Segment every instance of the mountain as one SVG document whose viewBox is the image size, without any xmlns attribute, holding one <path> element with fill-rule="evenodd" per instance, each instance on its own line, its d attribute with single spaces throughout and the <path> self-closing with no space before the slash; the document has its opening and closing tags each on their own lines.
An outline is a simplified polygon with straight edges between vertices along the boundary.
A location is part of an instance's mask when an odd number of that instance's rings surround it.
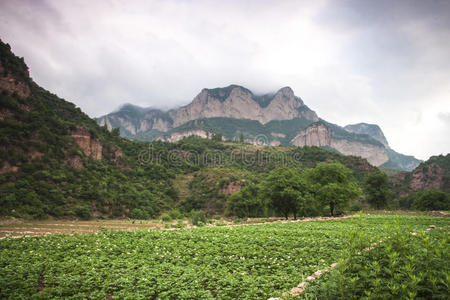
<svg viewBox="0 0 450 300">
<path fill-rule="evenodd" d="M 153 109 L 144 109 L 128 104 L 123 106 L 111 116 L 105 119 L 102 127 L 73 104 L 62 99 L 39 86 L 30 77 L 24 59 L 14 56 L 9 45 L 0 41 L 0 217 L 37 218 L 130 218 L 147 219 L 175 208 L 187 213 L 193 209 L 202 209 L 224 215 L 227 197 L 238 190 L 243 182 L 264 177 L 266 173 L 282 164 L 304 169 L 313 167 L 319 162 L 339 161 L 352 170 L 355 178 L 361 183 L 367 173 L 376 169 L 367 160 L 353 156 L 344 156 L 334 151 L 312 147 L 265 147 L 190 136 L 175 143 L 161 141 L 143 142 L 122 138 L 114 127 L 122 126 L 131 135 L 154 133 L 158 136 L 193 126 L 198 126 L 200 132 L 212 132 L 217 128 L 227 129 L 231 135 L 244 128 L 253 134 L 263 131 L 272 137 L 286 143 L 297 134 L 297 128 L 306 128 L 320 119 L 286 88 L 273 95 L 255 96 L 237 87 L 231 88 L 230 95 L 241 95 L 244 99 L 230 98 L 220 90 L 204 91 L 198 102 L 207 92 L 215 96 L 208 100 L 217 104 L 216 100 L 228 105 L 230 101 L 240 101 L 254 108 L 258 105 L 260 121 L 226 117 L 212 117 L 211 112 L 196 111 L 196 105 L 186 106 L 180 114 L 187 122 L 177 127 L 177 110 L 165 112 Z M 285 120 L 270 120 L 276 117 L 266 108 L 272 105 Z M 209 118 L 188 120 L 202 115 Z M 290 105 L 289 110 L 284 111 L 283 104 Z"/>
<path fill-rule="evenodd" d="M 450 193 L 450 154 L 434 156 L 417 166 L 412 172 L 400 172 L 392 174 L 389 177 L 392 188 L 394 192 L 398 197 L 402 197 L 406 199 L 406 201 L 412 201 L 413 198 L 406 196 L 425 190 L 439 190 Z M 411 202 L 405 206 L 410 207 Z"/>
<path fill-rule="evenodd" d="M 296 96 L 291 88 L 285 86 L 274 93 L 263 95 L 256 95 L 245 87 L 234 85 L 222 88 L 203 89 L 188 105 L 167 111 L 134 106 L 129 104 L 110 114 L 97 118 L 97 122 L 101 125 L 105 125 L 109 128 L 120 128 L 121 135 L 128 138 L 146 141 L 157 140 L 176 142 L 190 135 L 196 135 L 204 138 L 210 137 L 214 134 L 220 134 L 227 140 L 239 140 L 242 135 L 246 142 L 258 144 L 276 145 L 317 146 L 335 150 L 345 155 L 355 155 L 365 158 L 373 165 L 404 170 L 412 170 L 421 162 L 413 157 L 400 154 L 391 149 L 384 135 L 379 126 L 365 123 L 348 125 L 344 128 L 320 119 L 317 114 L 306 106 L 301 98 Z"/>
<path fill-rule="evenodd" d="M 384 167 L 401 170 L 410 171 L 414 170 L 422 161 L 415 158 L 416 157 L 401 154 L 391 149 L 386 138 L 385 138 L 384 134 L 379 126 L 375 124 L 359 123 L 345 126 L 344 129 L 350 132 L 361 134 L 365 134 L 369 136 L 382 143 L 386 149 L 389 159 L 390 160 L 381 165 Z"/>
<path fill-rule="evenodd" d="M 175 198 L 170 179 L 174 177 L 172 171 L 162 166 L 139 164 L 137 154 L 148 146 L 119 137 L 117 130 L 111 132 L 100 126 L 73 104 L 62 99 L 38 86 L 29 76 L 28 69 L 23 59 L 14 55 L 9 45 L 0 41 L 0 215 L 27 218 L 45 218 L 50 216 L 55 218 L 90 217 L 123 217 L 132 215 L 140 212 L 145 215 L 155 215 L 172 204 Z"/>
<path fill-rule="evenodd" d="M 166 112 L 160 110 L 144 108 L 130 105 L 124 105 L 117 111 L 96 119 L 101 126 L 105 125 L 109 128 L 120 128 L 121 134 L 126 137 L 130 137 L 142 140 L 152 140 L 164 133 L 185 131 L 189 127 L 177 128 L 193 120 L 214 118 L 248 120 L 258 121 L 263 126 L 273 121 L 288 120 L 299 118 L 307 120 L 311 123 L 318 120 L 316 113 L 308 108 L 301 99 L 295 96 L 292 90 L 288 87 L 283 88 L 273 94 L 258 96 L 254 95 L 251 91 L 243 87 L 234 84 L 224 88 L 204 89 L 188 105 Z M 165 137 L 172 142 L 175 138 Z"/>
<path fill-rule="evenodd" d="M 389 145 L 387 140 L 384 135 L 384 134 L 379 126 L 375 124 L 359 123 L 357 124 L 353 124 L 345 126 L 344 129 L 350 132 L 356 133 L 359 134 L 366 134 L 380 142 L 386 147 L 384 148 L 389 148 Z"/>
</svg>

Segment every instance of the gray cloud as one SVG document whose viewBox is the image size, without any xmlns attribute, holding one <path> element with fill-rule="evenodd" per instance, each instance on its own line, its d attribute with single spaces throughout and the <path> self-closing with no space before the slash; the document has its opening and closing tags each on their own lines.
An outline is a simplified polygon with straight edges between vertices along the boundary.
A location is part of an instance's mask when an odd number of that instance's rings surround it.
<svg viewBox="0 0 450 300">
<path fill-rule="evenodd" d="M 16 54 L 24 57 L 36 82 L 79 106 L 91 116 L 98 116 L 109 112 L 126 102 L 144 106 L 167 108 L 188 103 L 202 88 L 241 84 L 259 93 L 270 92 L 287 85 L 323 118 L 341 125 L 363 121 L 377 123 L 382 127 L 392 147 L 398 151 L 425 159 L 434 154 L 449 152 L 448 127 L 436 116 L 448 106 L 450 79 L 450 1 L 386 1 L 328 1 L 207 1 L 119 1 L 115 0 L 93 1 L 1 1 L 0 6 L 0 37 L 11 44 Z"/>
</svg>

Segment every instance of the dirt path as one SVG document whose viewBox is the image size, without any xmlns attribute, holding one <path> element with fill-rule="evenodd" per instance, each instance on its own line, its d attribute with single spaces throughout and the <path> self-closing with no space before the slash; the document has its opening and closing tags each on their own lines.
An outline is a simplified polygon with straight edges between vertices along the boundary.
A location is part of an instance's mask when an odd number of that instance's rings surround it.
<svg viewBox="0 0 450 300">
<path fill-rule="evenodd" d="M 99 232 L 103 230 L 132 230 L 153 229 L 176 230 L 178 220 L 164 224 L 157 220 L 145 221 L 117 220 L 74 221 L 63 220 L 59 221 L 55 220 L 45 221 L 2 220 L 0 223 L 0 239 L 9 238 L 17 238 L 25 236 L 34 236 L 50 234 L 74 234 L 76 233 L 87 234 Z M 244 223 L 235 224 L 230 221 L 217 220 L 212 224 L 208 224 L 205 226 L 229 227 L 240 226 L 259 225 L 275 223 L 295 223 L 315 221 L 322 221 L 342 219 L 354 217 L 357 215 L 349 215 L 340 217 L 326 217 L 306 218 L 295 220 L 285 220 L 278 218 L 261 218 L 249 219 Z M 184 228 L 196 228 L 196 226 L 192 226 L 186 219 L 183 223 Z M 261 221 L 262 220 L 270 220 L 268 221 Z"/>
</svg>

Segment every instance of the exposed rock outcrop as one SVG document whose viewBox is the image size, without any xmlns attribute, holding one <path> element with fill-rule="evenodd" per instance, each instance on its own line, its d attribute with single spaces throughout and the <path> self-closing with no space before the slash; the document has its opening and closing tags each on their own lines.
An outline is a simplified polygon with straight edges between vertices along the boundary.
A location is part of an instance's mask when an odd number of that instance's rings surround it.
<svg viewBox="0 0 450 300">
<path fill-rule="evenodd" d="M 333 134 L 331 129 L 325 125 L 320 123 L 316 123 L 301 131 L 291 141 L 292 145 L 303 147 L 304 146 L 331 147 L 337 150 L 344 155 L 350 155 L 359 156 L 368 160 L 372 165 L 379 166 L 388 161 L 388 155 L 386 149 L 383 147 L 372 144 L 346 140 L 347 139 L 338 139 L 333 137 Z"/>
<path fill-rule="evenodd" d="M 102 157 L 102 146 L 98 139 L 91 136 L 91 133 L 86 128 L 82 127 L 77 127 L 71 134 L 75 141 L 86 156 L 93 158 L 91 159 L 100 160 Z"/>
<path fill-rule="evenodd" d="M 177 132 L 167 135 L 162 136 L 157 138 L 157 140 L 165 141 L 170 142 L 176 142 L 181 140 L 186 137 L 192 136 L 192 135 L 201 137 L 202 138 L 211 138 L 212 134 L 202 130 L 189 130 L 187 131 L 181 132 Z"/>
<path fill-rule="evenodd" d="M 379 126 L 375 124 L 359 123 L 357 124 L 353 124 L 345 126 L 344 129 L 350 132 L 360 134 L 366 134 L 378 141 L 382 143 L 386 148 L 390 148 L 387 140 L 383 132 Z"/>
<path fill-rule="evenodd" d="M 67 161 L 69 165 L 74 168 L 79 169 L 83 168 L 84 166 L 80 157 L 81 156 L 76 155 L 71 157 Z"/>
<path fill-rule="evenodd" d="M 443 189 L 445 181 L 445 170 L 438 165 L 432 164 L 429 166 L 421 168 L 417 168 L 412 174 L 410 184 L 410 188 L 414 191 L 429 189 Z"/>
<path fill-rule="evenodd" d="M 319 147 L 330 146 L 332 138 L 331 137 L 332 134 L 331 129 L 322 124 L 314 124 L 303 130 L 299 131 L 297 135 L 292 139 L 291 144 L 297 146 L 303 147 L 304 146 L 317 146 Z"/>
<path fill-rule="evenodd" d="M 18 166 L 12 166 L 8 163 L 10 162 L 5 162 L 1 168 L 0 169 L 0 174 L 11 172 L 16 172 L 20 169 L 19 168 Z"/>
<path fill-rule="evenodd" d="M 301 99 L 296 97 L 291 88 L 287 87 L 281 89 L 274 94 L 270 102 L 262 104 L 257 102 L 258 98 L 254 96 L 252 92 L 240 86 L 232 86 L 222 89 L 203 89 L 200 94 L 196 96 L 192 102 L 188 105 L 180 108 L 171 114 L 174 121 L 174 128 L 189 121 L 202 118 L 225 117 L 239 119 L 245 119 L 258 120 L 260 123 L 265 124 L 272 120 L 288 120 L 303 117 L 314 121 L 318 121 L 317 115 L 306 107 Z"/>
<path fill-rule="evenodd" d="M 229 196 L 237 192 L 239 192 L 242 187 L 244 183 L 244 181 L 232 181 L 221 191 L 227 196 Z"/>
</svg>

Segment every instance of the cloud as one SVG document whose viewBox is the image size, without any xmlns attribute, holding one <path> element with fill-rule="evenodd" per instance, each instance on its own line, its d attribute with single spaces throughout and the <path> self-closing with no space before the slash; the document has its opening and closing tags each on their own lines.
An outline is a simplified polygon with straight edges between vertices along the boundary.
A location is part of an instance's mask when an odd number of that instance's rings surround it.
<svg viewBox="0 0 450 300">
<path fill-rule="evenodd" d="M 35 82 L 79 106 L 92 117 L 108 113 L 124 103 L 164 108 L 188 104 L 202 88 L 241 84 L 258 93 L 270 92 L 287 85 L 323 118 L 341 125 L 358 122 L 371 122 L 381 125 L 392 147 L 399 151 L 425 158 L 435 153 L 448 152 L 450 143 L 437 136 L 447 133 L 435 116 L 448 104 L 450 80 L 450 1 L 332 1 L 328 0 L 314 1 L 182 1 L 129 1 L 107 0 L 99 1 L 1 1 L 0 6 L 0 37 L 10 43 L 17 55 L 24 56 Z"/>
</svg>

